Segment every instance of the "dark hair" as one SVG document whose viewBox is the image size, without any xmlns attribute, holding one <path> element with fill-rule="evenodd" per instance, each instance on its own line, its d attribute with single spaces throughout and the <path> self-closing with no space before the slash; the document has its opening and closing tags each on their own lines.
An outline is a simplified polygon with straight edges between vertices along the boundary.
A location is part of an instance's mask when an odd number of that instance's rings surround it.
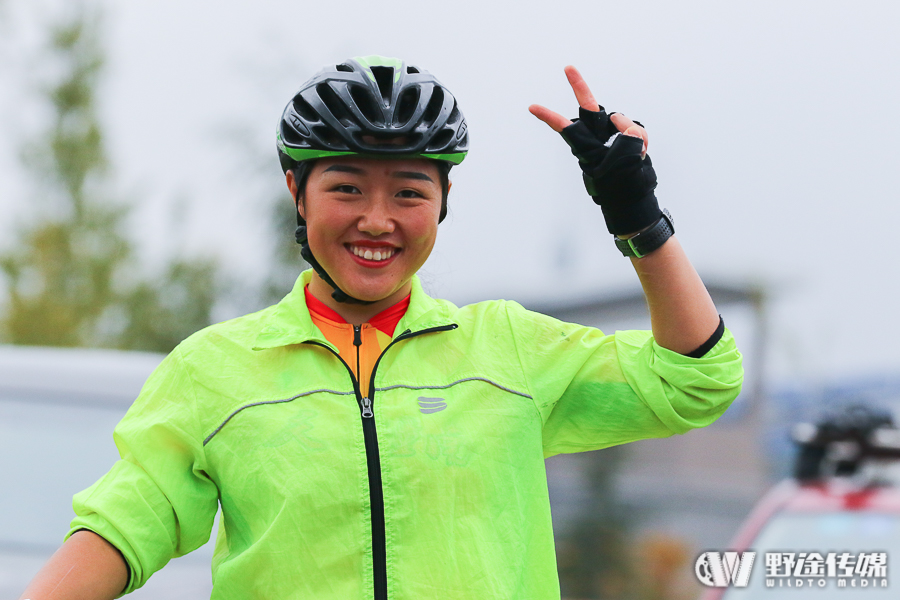
<svg viewBox="0 0 900 600">
<path fill-rule="evenodd" d="M 305 194 L 305 188 L 310 174 L 317 160 L 306 160 L 298 163 L 291 169 L 293 173 L 295 182 L 297 186 L 297 195 L 295 198 L 295 204 L 299 202 L 301 197 Z M 447 205 L 449 190 L 449 172 L 453 165 L 445 161 L 434 161 L 439 172 L 440 183 L 442 192 L 442 200 L 439 218 L 439 223 L 445 219 L 447 212 Z M 298 213 L 298 225 L 305 225 L 303 218 Z"/>
</svg>

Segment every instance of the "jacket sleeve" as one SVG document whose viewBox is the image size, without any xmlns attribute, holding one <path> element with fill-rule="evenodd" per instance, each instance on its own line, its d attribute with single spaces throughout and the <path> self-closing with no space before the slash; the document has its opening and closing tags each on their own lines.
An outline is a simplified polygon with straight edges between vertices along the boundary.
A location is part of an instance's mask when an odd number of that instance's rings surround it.
<svg viewBox="0 0 900 600">
<path fill-rule="evenodd" d="M 74 496 L 73 505 L 76 514 L 67 537 L 82 529 L 93 531 L 107 540 L 121 552 L 129 567 L 129 581 L 123 595 L 140 587 L 172 558 L 191 552 L 208 541 L 217 508 L 218 490 L 206 473 L 206 460 L 197 422 L 191 380 L 177 348 L 161 364 L 147 381 L 135 402 L 115 429 L 114 438 L 121 457 L 106 475 L 90 487 Z"/>
<path fill-rule="evenodd" d="M 743 379 L 742 358 L 728 329 L 719 342 L 701 358 L 690 358 L 659 346 L 648 331 L 623 331 L 607 336 L 597 329 L 569 323 L 526 310 L 511 301 L 506 308 L 524 378 L 543 421 L 544 456 L 599 449 L 640 439 L 668 436 L 711 424 L 725 411 L 740 391 Z"/>
</svg>

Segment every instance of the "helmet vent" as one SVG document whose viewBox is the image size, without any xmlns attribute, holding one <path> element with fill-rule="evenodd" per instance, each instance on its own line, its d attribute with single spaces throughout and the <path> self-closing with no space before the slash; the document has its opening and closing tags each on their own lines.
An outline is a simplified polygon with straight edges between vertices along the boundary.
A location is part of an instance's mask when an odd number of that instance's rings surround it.
<svg viewBox="0 0 900 600">
<path fill-rule="evenodd" d="M 453 108 L 449 118 L 447 122 L 448 125 L 452 125 L 458 122 L 461 114 L 455 102 Z"/>
<path fill-rule="evenodd" d="M 410 74 L 419 74 L 420 72 L 418 68 L 413 66 L 408 66 L 407 69 L 407 73 Z"/>
<path fill-rule="evenodd" d="M 416 87 L 408 87 L 403 91 L 398 99 L 397 108 L 395 111 L 393 124 L 396 126 L 403 126 L 407 124 L 413 116 L 417 107 L 419 98 L 419 89 Z"/>
<path fill-rule="evenodd" d="M 363 115 L 370 123 L 383 125 L 384 123 L 381 109 L 367 89 L 361 86 L 353 85 L 349 88 L 352 99 Z"/>
<path fill-rule="evenodd" d="M 331 148 L 340 147 L 341 145 L 341 138 L 328 126 L 321 125 L 314 128 L 314 133 L 324 145 Z"/>
<path fill-rule="evenodd" d="M 350 65 L 343 63 L 345 64 L 340 64 L 336 65 L 335 69 L 340 72 L 352 72 L 355 70 Z"/>
<path fill-rule="evenodd" d="M 333 89 L 326 83 L 322 83 L 316 86 L 316 91 L 322 101 L 335 118 L 343 122 L 347 121 L 351 116 L 343 101 Z"/>
<path fill-rule="evenodd" d="M 444 101 L 444 90 L 440 87 L 434 87 L 432 95 L 422 117 L 422 122 L 426 127 L 430 127 L 438 117 Z"/>
<path fill-rule="evenodd" d="M 385 107 L 389 105 L 392 97 L 394 70 L 392 67 L 374 66 L 371 69 L 377 83 Z"/>
<path fill-rule="evenodd" d="M 312 107 L 305 99 L 298 95 L 294 100 L 294 108 L 299 115 L 305 120 L 315 122 L 319 121 L 319 118 L 315 111 Z"/>
<path fill-rule="evenodd" d="M 454 140 L 455 132 L 451 129 L 443 129 L 430 141 L 428 150 L 434 152 L 440 151 L 446 148 Z"/>
<path fill-rule="evenodd" d="M 292 146 L 308 146 L 308 143 L 303 135 L 299 132 L 300 126 L 299 128 L 292 118 L 290 122 L 292 126 L 288 127 L 284 126 L 280 127 L 280 134 L 283 141 Z M 301 128 L 303 125 L 301 122 L 300 124 Z"/>
</svg>

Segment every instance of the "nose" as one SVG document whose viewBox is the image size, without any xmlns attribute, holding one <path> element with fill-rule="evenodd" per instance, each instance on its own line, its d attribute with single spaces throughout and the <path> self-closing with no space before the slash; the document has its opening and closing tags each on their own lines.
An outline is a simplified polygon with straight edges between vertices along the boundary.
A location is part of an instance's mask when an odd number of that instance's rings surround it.
<svg viewBox="0 0 900 600">
<path fill-rule="evenodd" d="M 395 223 L 389 202 L 379 198 L 373 198 L 371 201 L 367 202 L 364 211 L 360 216 L 357 226 L 358 230 L 371 236 L 375 237 L 393 232 L 395 228 Z"/>
</svg>

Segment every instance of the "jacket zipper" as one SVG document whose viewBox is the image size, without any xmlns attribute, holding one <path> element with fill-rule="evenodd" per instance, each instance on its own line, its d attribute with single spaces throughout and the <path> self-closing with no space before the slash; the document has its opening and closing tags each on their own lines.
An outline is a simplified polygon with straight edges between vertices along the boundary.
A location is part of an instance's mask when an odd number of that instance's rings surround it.
<svg viewBox="0 0 900 600">
<path fill-rule="evenodd" d="M 378 444 L 373 408 L 373 402 L 375 391 L 375 377 L 380 360 L 393 345 L 401 341 L 428 333 L 457 329 L 457 323 L 425 329 L 414 332 L 408 329 L 392 340 L 381 353 L 373 366 L 367 397 L 362 397 L 358 376 L 359 370 L 359 354 L 361 342 L 360 326 L 354 324 L 354 344 L 357 348 L 357 375 L 337 352 L 326 345 L 312 340 L 304 342 L 324 347 L 334 354 L 344 365 L 351 376 L 357 401 L 360 406 L 366 453 L 370 495 L 373 561 L 374 593 L 375 600 L 388 600 L 386 564 L 386 541 L 383 492 Z"/>
<path fill-rule="evenodd" d="M 354 325 L 354 344 L 356 348 L 357 382 L 361 381 L 360 374 L 360 349 L 362 340 L 361 339 L 361 325 Z M 363 418 L 371 418 L 374 416 L 371 408 L 371 402 L 370 398 L 366 397 L 358 400 L 361 404 L 361 414 Z"/>
</svg>

